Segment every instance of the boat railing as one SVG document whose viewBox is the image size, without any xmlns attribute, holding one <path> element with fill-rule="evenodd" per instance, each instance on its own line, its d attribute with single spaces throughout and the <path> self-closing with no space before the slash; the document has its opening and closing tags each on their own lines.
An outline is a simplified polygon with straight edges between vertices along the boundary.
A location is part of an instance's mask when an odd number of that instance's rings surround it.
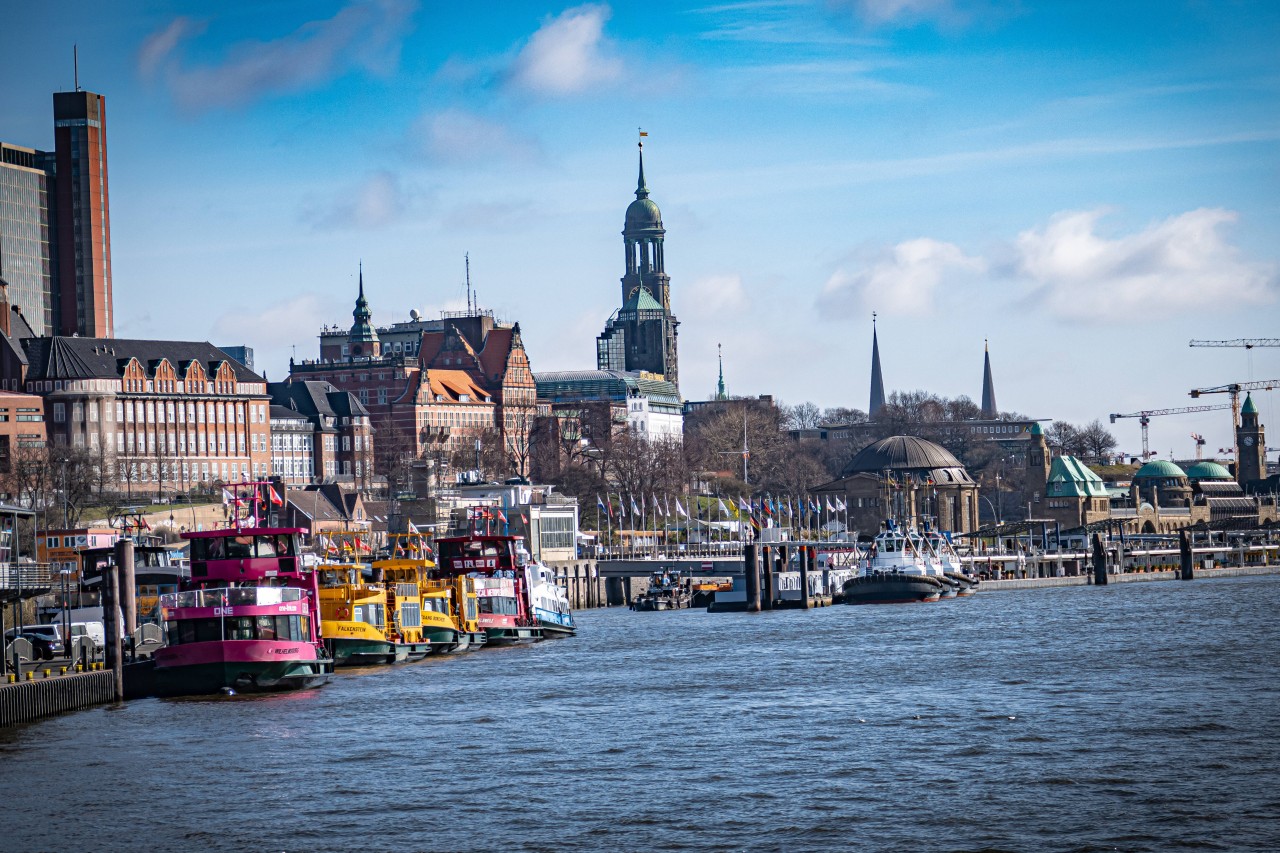
<svg viewBox="0 0 1280 853">
<path fill-rule="evenodd" d="M 239 587 L 192 590 L 160 595 L 160 606 L 166 608 L 187 608 L 272 605 L 301 600 L 305 597 L 307 591 L 296 587 Z"/>
</svg>

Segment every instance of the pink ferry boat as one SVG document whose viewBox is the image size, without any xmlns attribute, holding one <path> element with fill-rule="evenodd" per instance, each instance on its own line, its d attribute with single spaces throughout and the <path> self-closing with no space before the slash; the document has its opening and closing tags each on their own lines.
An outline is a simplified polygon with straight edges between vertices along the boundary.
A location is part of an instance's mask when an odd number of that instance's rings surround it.
<svg viewBox="0 0 1280 853">
<path fill-rule="evenodd" d="M 156 691 L 162 695 L 185 695 L 237 691 L 260 692 L 312 687 L 330 679 L 334 667 L 321 642 L 317 576 L 302 565 L 297 546 L 301 528 L 235 527 L 225 529 L 181 534 L 191 541 L 191 576 L 180 591 L 161 596 L 160 603 L 167 644 L 153 653 Z"/>
</svg>

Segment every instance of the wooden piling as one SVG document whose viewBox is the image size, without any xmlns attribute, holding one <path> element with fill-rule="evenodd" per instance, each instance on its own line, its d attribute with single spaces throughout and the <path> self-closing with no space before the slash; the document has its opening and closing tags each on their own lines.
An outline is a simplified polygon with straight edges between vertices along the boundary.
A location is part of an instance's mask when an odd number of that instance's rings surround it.
<svg viewBox="0 0 1280 853">
<path fill-rule="evenodd" d="M 761 610 L 772 610 L 776 599 L 775 580 L 775 568 L 774 553 L 775 549 L 771 546 L 762 546 L 760 550 L 763 573 L 760 607 Z"/>
<path fill-rule="evenodd" d="M 802 608 L 806 610 L 812 608 L 809 589 L 809 574 L 811 563 L 814 557 L 814 549 L 808 546 L 802 546 L 799 553 L 799 562 Z"/>
<path fill-rule="evenodd" d="M 1187 532 L 1183 530 L 1179 532 L 1180 556 L 1180 580 L 1194 580 L 1193 554 L 1191 544 Z"/>
<path fill-rule="evenodd" d="M 103 568 L 102 583 L 102 602 L 104 618 L 106 664 L 113 676 L 113 693 L 115 701 L 124 701 L 122 626 L 123 619 L 119 603 L 120 594 L 118 565 L 109 565 Z"/>
<path fill-rule="evenodd" d="M 1108 581 L 1106 552 L 1099 534 L 1094 533 L 1092 542 L 1094 573 L 1094 585 L 1107 585 Z"/>
<path fill-rule="evenodd" d="M 124 635 L 131 638 L 138 628 L 135 572 L 134 541 L 128 538 L 120 538 L 115 544 L 115 561 L 119 571 L 119 600 L 123 621 Z"/>
<path fill-rule="evenodd" d="M 753 543 L 744 546 L 744 574 L 748 612 L 760 612 L 761 607 L 760 600 L 760 571 L 757 546 Z"/>
</svg>

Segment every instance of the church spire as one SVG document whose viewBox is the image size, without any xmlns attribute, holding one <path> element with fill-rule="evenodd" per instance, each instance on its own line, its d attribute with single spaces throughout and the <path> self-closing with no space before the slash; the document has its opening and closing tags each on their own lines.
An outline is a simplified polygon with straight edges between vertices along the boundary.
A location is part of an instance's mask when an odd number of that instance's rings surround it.
<svg viewBox="0 0 1280 853">
<path fill-rule="evenodd" d="M 717 347 L 719 366 L 719 377 L 717 386 L 717 390 L 715 400 L 728 400 L 725 386 L 723 370 L 723 362 L 721 345 L 717 343 Z"/>
<path fill-rule="evenodd" d="M 639 154 L 639 170 L 637 186 L 635 194 L 638 199 L 643 199 L 649 197 L 649 192 L 644 174 L 643 163 L 643 138 L 638 142 Z M 640 131 L 640 137 L 648 136 L 646 132 Z"/>
<path fill-rule="evenodd" d="M 873 345 L 870 398 L 868 416 L 873 419 L 885 403 L 885 394 L 878 347 L 878 337 L 876 327 L 876 315 L 873 311 Z"/>
<path fill-rule="evenodd" d="M 349 341 L 353 355 L 376 355 L 378 337 L 371 323 L 372 315 L 363 288 L 362 260 L 361 260 L 358 277 L 358 295 L 352 315 L 354 322 L 349 333 Z"/>
<path fill-rule="evenodd" d="M 999 417 L 999 412 L 995 396 L 989 351 L 989 344 L 984 339 L 984 370 L 981 403 L 981 416 L 985 419 L 995 419 Z"/>
</svg>

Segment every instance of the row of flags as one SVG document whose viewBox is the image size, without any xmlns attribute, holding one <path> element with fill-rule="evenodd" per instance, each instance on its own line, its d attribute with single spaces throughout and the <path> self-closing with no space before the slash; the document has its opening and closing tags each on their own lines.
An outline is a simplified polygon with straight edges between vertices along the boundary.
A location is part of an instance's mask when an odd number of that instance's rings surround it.
<svg viewBox="0 0 1280 853">
<path fill-rule="evenodd" d="M 323 547 L 326 554 L 337 555 L 343 553 L 371 553 L 371 549 L 361 536 L 331 536 L 322 534 L 317 537 L 317 544 Z"/>
<path fill-rule="evenodd" d="M 774 497 L 767 495 L 750 499 L 739 496 L 736 502 L 730 497 L 727 505 L 724 498 L 716 497 L 716 503 L 708 506 L 709 511 L 714 508 L 721 518 L 766 517 L 800 519 L 824 513 L 831 514 L 847 511 L 847 504 L 839 497 L 824 496 L 820 501 L 814 498 Z M 655 517 L 677 517 L 690 518 L 690 508 L 697 514 L 697 508 L 692 501 L 685 507 L 678 496 L 674 500 L 674 513 L 671 498 L 660 500 L 656 494 L 652 495 L 652 503 L 647 503 L 645 494 L 627 496 L 618 493 L 616 510 L 618 518 L 628 518 L 628 504 L 632 517 L 643 517 L 651 511 Z M 597 509 L 612 519 L 615 513 L 614 496 L 607 493 L 603 498 L 597 493 Z"/>
</svg>

